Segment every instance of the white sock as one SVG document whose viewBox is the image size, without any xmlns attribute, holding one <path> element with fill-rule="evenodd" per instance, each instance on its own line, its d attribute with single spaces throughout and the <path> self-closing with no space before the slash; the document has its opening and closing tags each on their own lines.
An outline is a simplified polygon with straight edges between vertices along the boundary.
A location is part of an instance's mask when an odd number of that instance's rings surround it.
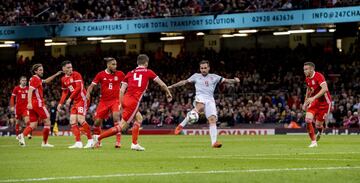
<svg viewBox="0 0 360 183">
<path fill-rule="evenodd" d="M 216 124 L 211 124 L 210 123 L 209 128 L 210 133 L 211 141 L 212 146 L 217 140 L 217 128 Z"/>
<path fill-rule="evenodd" d="M 180 124 L 182 127 L 185 127 L 189 120 L 188 115 L 186 115 L 186 117 L 184 119 Z"/>
</svg>

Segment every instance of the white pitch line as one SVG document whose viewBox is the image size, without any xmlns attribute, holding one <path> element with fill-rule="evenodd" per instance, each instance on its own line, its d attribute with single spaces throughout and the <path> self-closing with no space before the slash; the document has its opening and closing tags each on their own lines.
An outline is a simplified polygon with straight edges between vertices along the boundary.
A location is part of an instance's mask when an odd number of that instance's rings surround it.
<svg viewBox="0 0 360 183">
<path fill-rule="evenodd" d="M 254 157 L 271 156 L 290 156 L 307 155 L 338 155 L 355 154 L 360 154 L 360 152 L 322 152 L 324 153 L 319 152 L 319 153 L 312 152 L 310 153 L 302 153 L 284 154 L 249 154 L 243 155 L 233 154 L 221 155 L 223 154 L 218 155 L 206 156 L 179 156 L 179 158 L 204 158 L 221 157 Z"/>
<path fill-rule="evenodd" d="M 225 156 L 227 157 L 219 156 L 221 157 L 216 156 L 213 156 L 209 157 L 204 157 L 192 158 L 194 157 L 186 158 L 182 158 L 185 159 L 231 159 L 248 160 L 285 160 L 295 160 L 304 161 L 302 160 L 309 161 L 356 161 L 360 162 L 360 159 L 343 159 L 325 158 L 295 158 L 297 157 L 291 158 L 275 158 L 257 157 L 231 157 Z"/>
<path fill-rule="evenodd" d="M 254 169 L 232 170 L 220 170 L 198 171 L 194 171 L 172 172 L 166 172 L 144 173 L 137 173 L 119 174 L 99 175 L 79 176 L 57 177 L 46 177 L 38 178 L 16 179 L 8 179 L 0 180 L 0 183 L 15 182 L 28 182 L 41 181 L 64 180 L 69 180 L 90 179 L 103 178 L 124 177 L 128 177 L 151 176 L 166 176 L 173 175 L 196 174 L 215 174 L 238 173 L 242 173 L 273 172 L 296 171 L 322 170 L 345 170 L 360 169 L 360 165 L 356 167 L 328 167 L 306 168 L 307 167 L 299 168 L 291 168 L 269 169 Z"/>
</svg>

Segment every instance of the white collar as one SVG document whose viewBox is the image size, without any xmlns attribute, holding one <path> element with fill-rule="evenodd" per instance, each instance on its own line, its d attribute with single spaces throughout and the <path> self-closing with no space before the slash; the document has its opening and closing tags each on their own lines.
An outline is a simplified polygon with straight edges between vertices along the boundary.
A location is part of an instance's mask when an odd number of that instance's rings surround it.
<svg viewBox="0 0 360 183">
<path fill-rule="evenodd" d="M 315 75 L 316 72 L 314 71 L 313 75 L 309 78 L 312 79 Z"/>
</svg>

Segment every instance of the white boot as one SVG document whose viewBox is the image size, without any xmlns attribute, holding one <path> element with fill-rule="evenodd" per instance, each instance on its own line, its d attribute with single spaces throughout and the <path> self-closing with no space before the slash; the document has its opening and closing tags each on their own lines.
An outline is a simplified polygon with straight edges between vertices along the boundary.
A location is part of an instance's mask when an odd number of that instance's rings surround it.
<svg viewBox="0 0 360 183">
<path fill-rule="evenodd" d="M 318 146 L 316 141 L 312 141 L 310 145 L 307 147 L 311 148 L 316 147 Z"/>
<path fill-rule="evenodd" d="M 87 143 L 87 144 L 83 147 L 87 149 L 88 148 L 92 148 L 94 145 L 94 140 L 93 139 L 89 139 Z"/>
<path fill-rule="evenodd" d="M 41 147 L 46 147 L 50 148 L 54 147 L 54 145 L 50 145 L 52 144 L 42 142 Z"/>
<path fill-rule="evenodd" d="M 141 151 L 145 151 L 145 148 L 141 146 L 138 144 L 133 144 L 132 142 L 131 146 L 131 150 Z"/>
<path fill-rule="evenodd" d="M 19 141 L 20 146 L 25 147 L 26 146 L 24 138 L 24 136 L 22 133 L 20 134 L 15 138 Z"/>
<path fill-rule="evenodd" d="M 83 148 L 83 145 L 81 141 L 77 141 L 79 142 L 75 142 L 75 144 L 71 146 L 67 147 L 70 149 L 79 148 Z"/>
</svg>

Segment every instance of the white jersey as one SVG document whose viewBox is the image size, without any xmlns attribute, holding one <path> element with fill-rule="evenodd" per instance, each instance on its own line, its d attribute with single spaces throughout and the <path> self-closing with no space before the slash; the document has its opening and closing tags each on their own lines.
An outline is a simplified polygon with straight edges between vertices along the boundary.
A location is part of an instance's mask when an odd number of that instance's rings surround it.
<svg viewBox="0 0 360 183">
<path fill-rule="evenodd" d="M 214 97 L 214 92 L 218 83 L 223 81 L 223 79 L 221 76 L 214 74 L 209 74 L 205 76 L 204 76 L 200 73 L 196 73 L 191 76 L 191 77 L 187 79 L 187 81 L 195 84 L 196 96 L 199 97 L 209 99 L 213 99 Z"/>
</svg>

